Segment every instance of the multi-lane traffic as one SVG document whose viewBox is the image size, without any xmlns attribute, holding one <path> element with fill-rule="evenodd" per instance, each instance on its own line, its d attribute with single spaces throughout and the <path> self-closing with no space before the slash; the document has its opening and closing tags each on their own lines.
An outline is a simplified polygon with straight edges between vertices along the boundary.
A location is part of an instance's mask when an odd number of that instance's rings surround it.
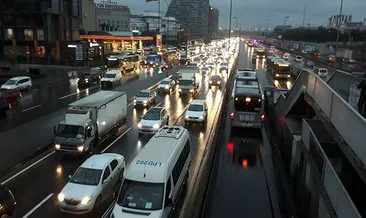
<svg viewBox="0 0 366 218">
<path fill-rule="evenodd" d="M 18 206 L 14 217 L 58 217 L 62 216 L 57 203 L 57 195 L 63 187 L 69 180 L 68 176 L 74 173 L 77 168 L 86 158 L 64 156 L 50 149 L 25 166 L 23 170 L 11 173 L 2 183 L 10 187 L 13 191 L 18 201 Z M 137 124 L 146 110 L 135 109 L 131 101 L 128 103 L 128 113 L 129 115 L 127 124 L 120 128 L 118 135 L 109 138 L 103 142 L 98 148 L 100 153 L 108 152 L 122 154 L 126 160 L 127 168 L 132 158 L 136 155 L 146 142 L 145 138 L 139 138 Z M 158 95 L 156 102 L 156 106 L 164 106 L 170 116 L 170 125 L 179 125 L 184 126 L 184 116 L 185 109 L 192 98 L 180 97 L 176 90 L 170 94 Z M 209 89 L 208 82 L 208 76 L 203 76 L 200 82 L 201 86 L 196 97 L 200 99 L 206 99 L 208 107 L 208 127 L 213 121 L 213 116 L 222 97 L 222 93 L 220 89 Z M 140 76 L 140 79 L 124 84 L 116 90 L 124 90 L 131 99 L 138 91 L 148 88 L 156 89 L 156 83 L 165 77 L 165 75 L 160 74 L 152 76 Z M 198 125 L 192 125 L 189 129 L 193 157 L 198 158 L 202 153 L 209 128 L 202 128 Z M 52 135 L 53 125 L 60 121 L 64 115 L 64 110 L 48 115 L 47 123 L 45 124 L 46 120 L 41 119 L 34 123 L 33 129 L 40 125 L 46 125 L 50 134 L 45 136 L 51 139 Z M 58 99 L 72 98 L 67 101 L 72 101 L 94 92 L 95 91 L 85 91 L 78 94 L 70 94 L 58 97 Z M 103 208 L 96 217 L 106 217 L 112 208 L 113 197 L 109 202 L 106 202 Z M 18 143 L 18 148 L 28 143 L 19 139 L 13 139 Z M 40 134 L 31 142 L 39 143 L 41 137 L 46 137 Z M 196 161 L 193 161 L 191 169 L 194 169 Z"/>
</svg>

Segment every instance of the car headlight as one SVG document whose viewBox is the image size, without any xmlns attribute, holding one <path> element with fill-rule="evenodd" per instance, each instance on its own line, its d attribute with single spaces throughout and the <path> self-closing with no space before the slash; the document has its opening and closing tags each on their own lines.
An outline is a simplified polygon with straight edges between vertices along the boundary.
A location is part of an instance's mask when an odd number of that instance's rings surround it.
<svg viewBox="0 0 366 218">
<path fill-rule="evenodd" d="M 58 197 L 59 202 L 63 202 L 65 198 L 64 194 L 60 193 L 59 193 L 57 197 Z"/>
<path fill-rule="evenodd" d="M 80 153 L 81 152 L 84 150 L 84 146 L 82 145 L 80 146 L 78 146 L 77 149 Z"/>
<path fill-rule="evenodd" d="M 280 75 L 278 74 L 274 75 L 277 77 Z"/>
<path fill-rule="evenodd" d="M 82 205 L 86 205 L 85 204 L 89 203 L 92 198 L 93 197 L 87 196 L 83 198 L 81 202 Z"/>
<path fill-rule="evenodd" d="M 204 117 L 202 116 L 200 116 L 199 119 L 204 119 Z"/>
<path fill-rule="evenodd" d="M 165 89 L 169 89 L 169 86 L 165 86 Z"/>
<path fill-rule="evenodd" d="M 159 129 L 160 125 L 158 124 L 154 124 L 153 127 L 153 129 Z"/>
<path fill-rule="evenodd" d="M 209 81 L 210 84 L 212 84 L 212 81 Z"/>
<path fill-rule="evenodd" d="M 149 101 L 146 100 L 144 100 L 143 103 L 145 104 Z"/>
<path fill-rule="evenodd" d="M 188 119 L 190 117 L 188 115 L 184 115 L 186 116 L 184 117 Z"/>
<path fill-rule="evenodd" d="M 59 150 L 60 148 L 60 144 L 55 144 L 55 149 Z"/>
<path fill-rule="evenodd" d="M 217 80 L 217 84 L 220 84 L 222 82 L 218 81 Z"/>
<path fill-rule="evenodd" d="M 85 78 L 85 82 L 88 82 L 90 80 L 86 79 Z"/>
<path fill-rule="evenodd" d="M 137 101 L 135 98 L 133 102 L 136 103 Z"/>
<path fill-rule="evenodd" d="M 137 126 L 139 127 L 137 128 L 139 128 L 143 127 L 142 126 L 141 122 L 140 124 L 139 122 Z"/>
<path fill-rule="evenodd" d="M 194 92 L 194 89 L 190 89 L 190 92 Z"/>
<path fill-rule="evenodd" d="M 177 90 L 180 92 L 183 90 L 180 88 Z"/>
</svg>

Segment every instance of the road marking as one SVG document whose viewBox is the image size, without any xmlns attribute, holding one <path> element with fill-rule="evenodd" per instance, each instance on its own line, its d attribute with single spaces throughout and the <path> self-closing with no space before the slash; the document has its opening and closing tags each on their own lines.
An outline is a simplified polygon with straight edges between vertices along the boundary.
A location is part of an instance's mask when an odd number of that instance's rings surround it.
<svg viewBox="0 0 366 218">
<path fill-rule="evenodd" d="M 25 112 L 36 108 L 41 107 L 41 104 L 35 106 L 22 110 L 22 112 Z"/>
<path fill-rule="evenodd" d="M 27 218 L 28 217 L 40 207 L 55 194 L 53 193 L 51 193 L 39 203 L 33 208 L 25 215 L 24 214 L 23 218 Z"/>
<path fill-rule="evenodd" d="M 54 151 L 52 151 L 52 152 L 48 154 L 42 158 L 38 160 L 22 170 L 6 180 L 1 183 L 1 185 L 3 185 L 7 183 L 23 173 L 31 168 L 42 161 L 50 156 L 56 152 Z"/>
<path fill-rule="evenodd" d="M 113 202 L 111 204 L 102 216 L 102 218 L 106 218 L 110 212 L 111 212 L 116 201 L 117 200 L 113 200 Z"/>
<path fill-rule="evenodd" d="M 79 94 L 80 94 L 86 90 L 87 89 L 83 90 L 82 90 L 78 92 L 73 93 L 60 97 L 59 100 L 65 99 L 65 98 Z"/>
<path fill-rule="evenodd" d="M 134 103 L 132 102 L 128 104 L 128 107 L 132 105 Z"/>
<path fill-rule="evenodd" d="M 108 149 L 122 137 L 129 131 L 133 128 L 131 127 L 130 127 L 118 137 L 112 142 L 104 149 L 100 152 L 103 153 Z"/>
<path fill-rule="evenodd" d="M 160 103 L 155 106 L 155 107 L 159 107 L 163 102 L 162 100 Z"/>
</svg>

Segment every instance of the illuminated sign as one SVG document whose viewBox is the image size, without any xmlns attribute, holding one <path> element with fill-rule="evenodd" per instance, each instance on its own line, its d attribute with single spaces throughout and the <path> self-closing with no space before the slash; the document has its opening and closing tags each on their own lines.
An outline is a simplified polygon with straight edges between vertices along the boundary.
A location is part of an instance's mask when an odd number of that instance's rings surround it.
<svg viewBox="0 0 366 218">
<path fill-rule="evenodd" d="M 121 5 L 117 2 L 114 2 L 109 0 L 107 1 L 101 1 L 97 3 L 96 2 L 96 7 L 99 8 L 110 9 L 127 10 L 129 10 L 128 6 Z"/>
</svg>

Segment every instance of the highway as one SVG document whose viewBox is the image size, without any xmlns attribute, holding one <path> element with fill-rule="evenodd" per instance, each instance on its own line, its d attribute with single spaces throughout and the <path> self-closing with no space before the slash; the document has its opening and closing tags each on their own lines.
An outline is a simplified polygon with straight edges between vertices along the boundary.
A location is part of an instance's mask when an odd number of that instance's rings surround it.
<svg viewBox="0 0 366 218">
<path fill-rule="evenodd" d="M 204 211 L 204 217 L 211 218 L 231 217 L 229 218 L 242 217 L 254 218 L 261 217 L 275 217 L 274 214 L 279 211 L 279 206 L 275 197 L 270 197 L 270 195 L 275 196 L 276 188 L 274 181 L 275 178 L 271 158 L 269 154 L 270 147 L 265 130 L 231 129 L 229 116 L 233 109 L 233 102 L 230 101 L 227 113 L 225 117 L 225 124 L 223 134 L 220 139 L 217 160 L 217 173 L 213 178 L 210 186 L 206 204 Z M 272 77 L 265 70 L 265 62 L 256 60 L 255 66 L 252 66 L 251 57 L 252 48 L 248 48 L 243 46 L 240 55 L 239 68 L 255 67 L 257 70 L 257 75 L 262 88 L 269 86 L 274 86 L 281 87 L 285 84 L 292 86 L 291 82 L 283 81 L 273 81 Z"/>
<path fill-rule="evenodd" d="M 14 217 L 62 217 L 57 204 L 57 195 L 62 188 L 68 181 L 68 175 L 73 174 L 76 169 L 85 159 L 81 157 L 63 156 L 50 149 L 25 166 L 23 170 L 11 173 L 7 179 L 2 182 L 11 188 L 18 201 L 18 206 Z M 137 124 L 140 118 L 146 110 L 135 110 L 131 102 L 128 109 L 128 124 L 121 128 L 118 135 L 112 137 L 103 142 L 98 150 L 101 152 L 109 152 L 122 154 L 125 158 L 127 166 L 147 141 L 147 139 L 139 139 L 138 136 Z M 170 116 L 170 125 L 184 125 L 183 114 L 185 109 L 191 98 L 179 97 L 178 92 L 168 95 L 160 95 L 157 100 L 157 106 L 165 106 Z M 206 98 L 209 108 L 209 112 L 208 127 L 213 121 L 213 116 L 222 97 L 221 91 L 216 89 L 209 89 L 206 85 L 208 82 L 207 77 L 202 77 L 202 85 L 197 98 Z M 189 128 L 192 150 L 194 159 L 191 169 L 194 169 L 197 160 L 202 154 L 204 144 L 205 146 L 206 133 L 209 128 L 202 129 L 198 126 L 193 126 Z M 126 90 L 129 98 L 133 96 L 132 93 L 136 93 L 140 90 L 155 84 L 157 79 L 161 80 L 164 76 L 160 75 L 153 77 L 148 77 L 128 83 L 116 90 Z M 105 202 L 103 209 L 92 217 L 105 217 L 110 212 L 113 199 L 111 198 L 109 202 Z M 63 116 L 61 112 L 54 116 Z M 56 119 L 52 117 L 49 119 Z"/>
<path fill-rule="evenodd" d="M 33 120 L 1 133 L 0 134 L 0 141 L 6 142 L 2 147 L 8 151 L 0 153 L 0 157 L 2 160 L 2 164 L 0 167 L 0 176 L 4 176 L 6 172 L 20 162 L 29 155 L 46 146 L 51 144 L 53 141 L 53 127 L 64 118 L 65 109 L 69 103 L 98 91 L 100 87 L 96 86 L 78 91 L 77 90 L 76 78 L 67 82 L 70 83 L 70 89 L 63 88 L 60 84 L 57 89 L 60 94 L 55 96 L 48 101 L 44 100 L 44 106 L 25 112 L 23 116 L 27 119 L 33 119 Z M 143 72 L 133 77 L 124 78 L 122 84 L 114 90 L 126 91 L 128 96 L 133 97 L 137 92 L 146 87 L 146 88 L 153 85 L 165 77 L 165 74 L 160 74 L 156 71 L 151 71 L 147 72 Z M 19 120 L 23 121 L 19 118 L 14 117 L 14 120 Z M 66 89 L 64 93 L 60 93 L 62 89 Z M 12 121 L 12 117 L 7 118 Z M 72 91 L 76 89 L 76 93 Z M 170 73 L 171 73 L 175 70 L 173 69 Z"/>
</svg>

